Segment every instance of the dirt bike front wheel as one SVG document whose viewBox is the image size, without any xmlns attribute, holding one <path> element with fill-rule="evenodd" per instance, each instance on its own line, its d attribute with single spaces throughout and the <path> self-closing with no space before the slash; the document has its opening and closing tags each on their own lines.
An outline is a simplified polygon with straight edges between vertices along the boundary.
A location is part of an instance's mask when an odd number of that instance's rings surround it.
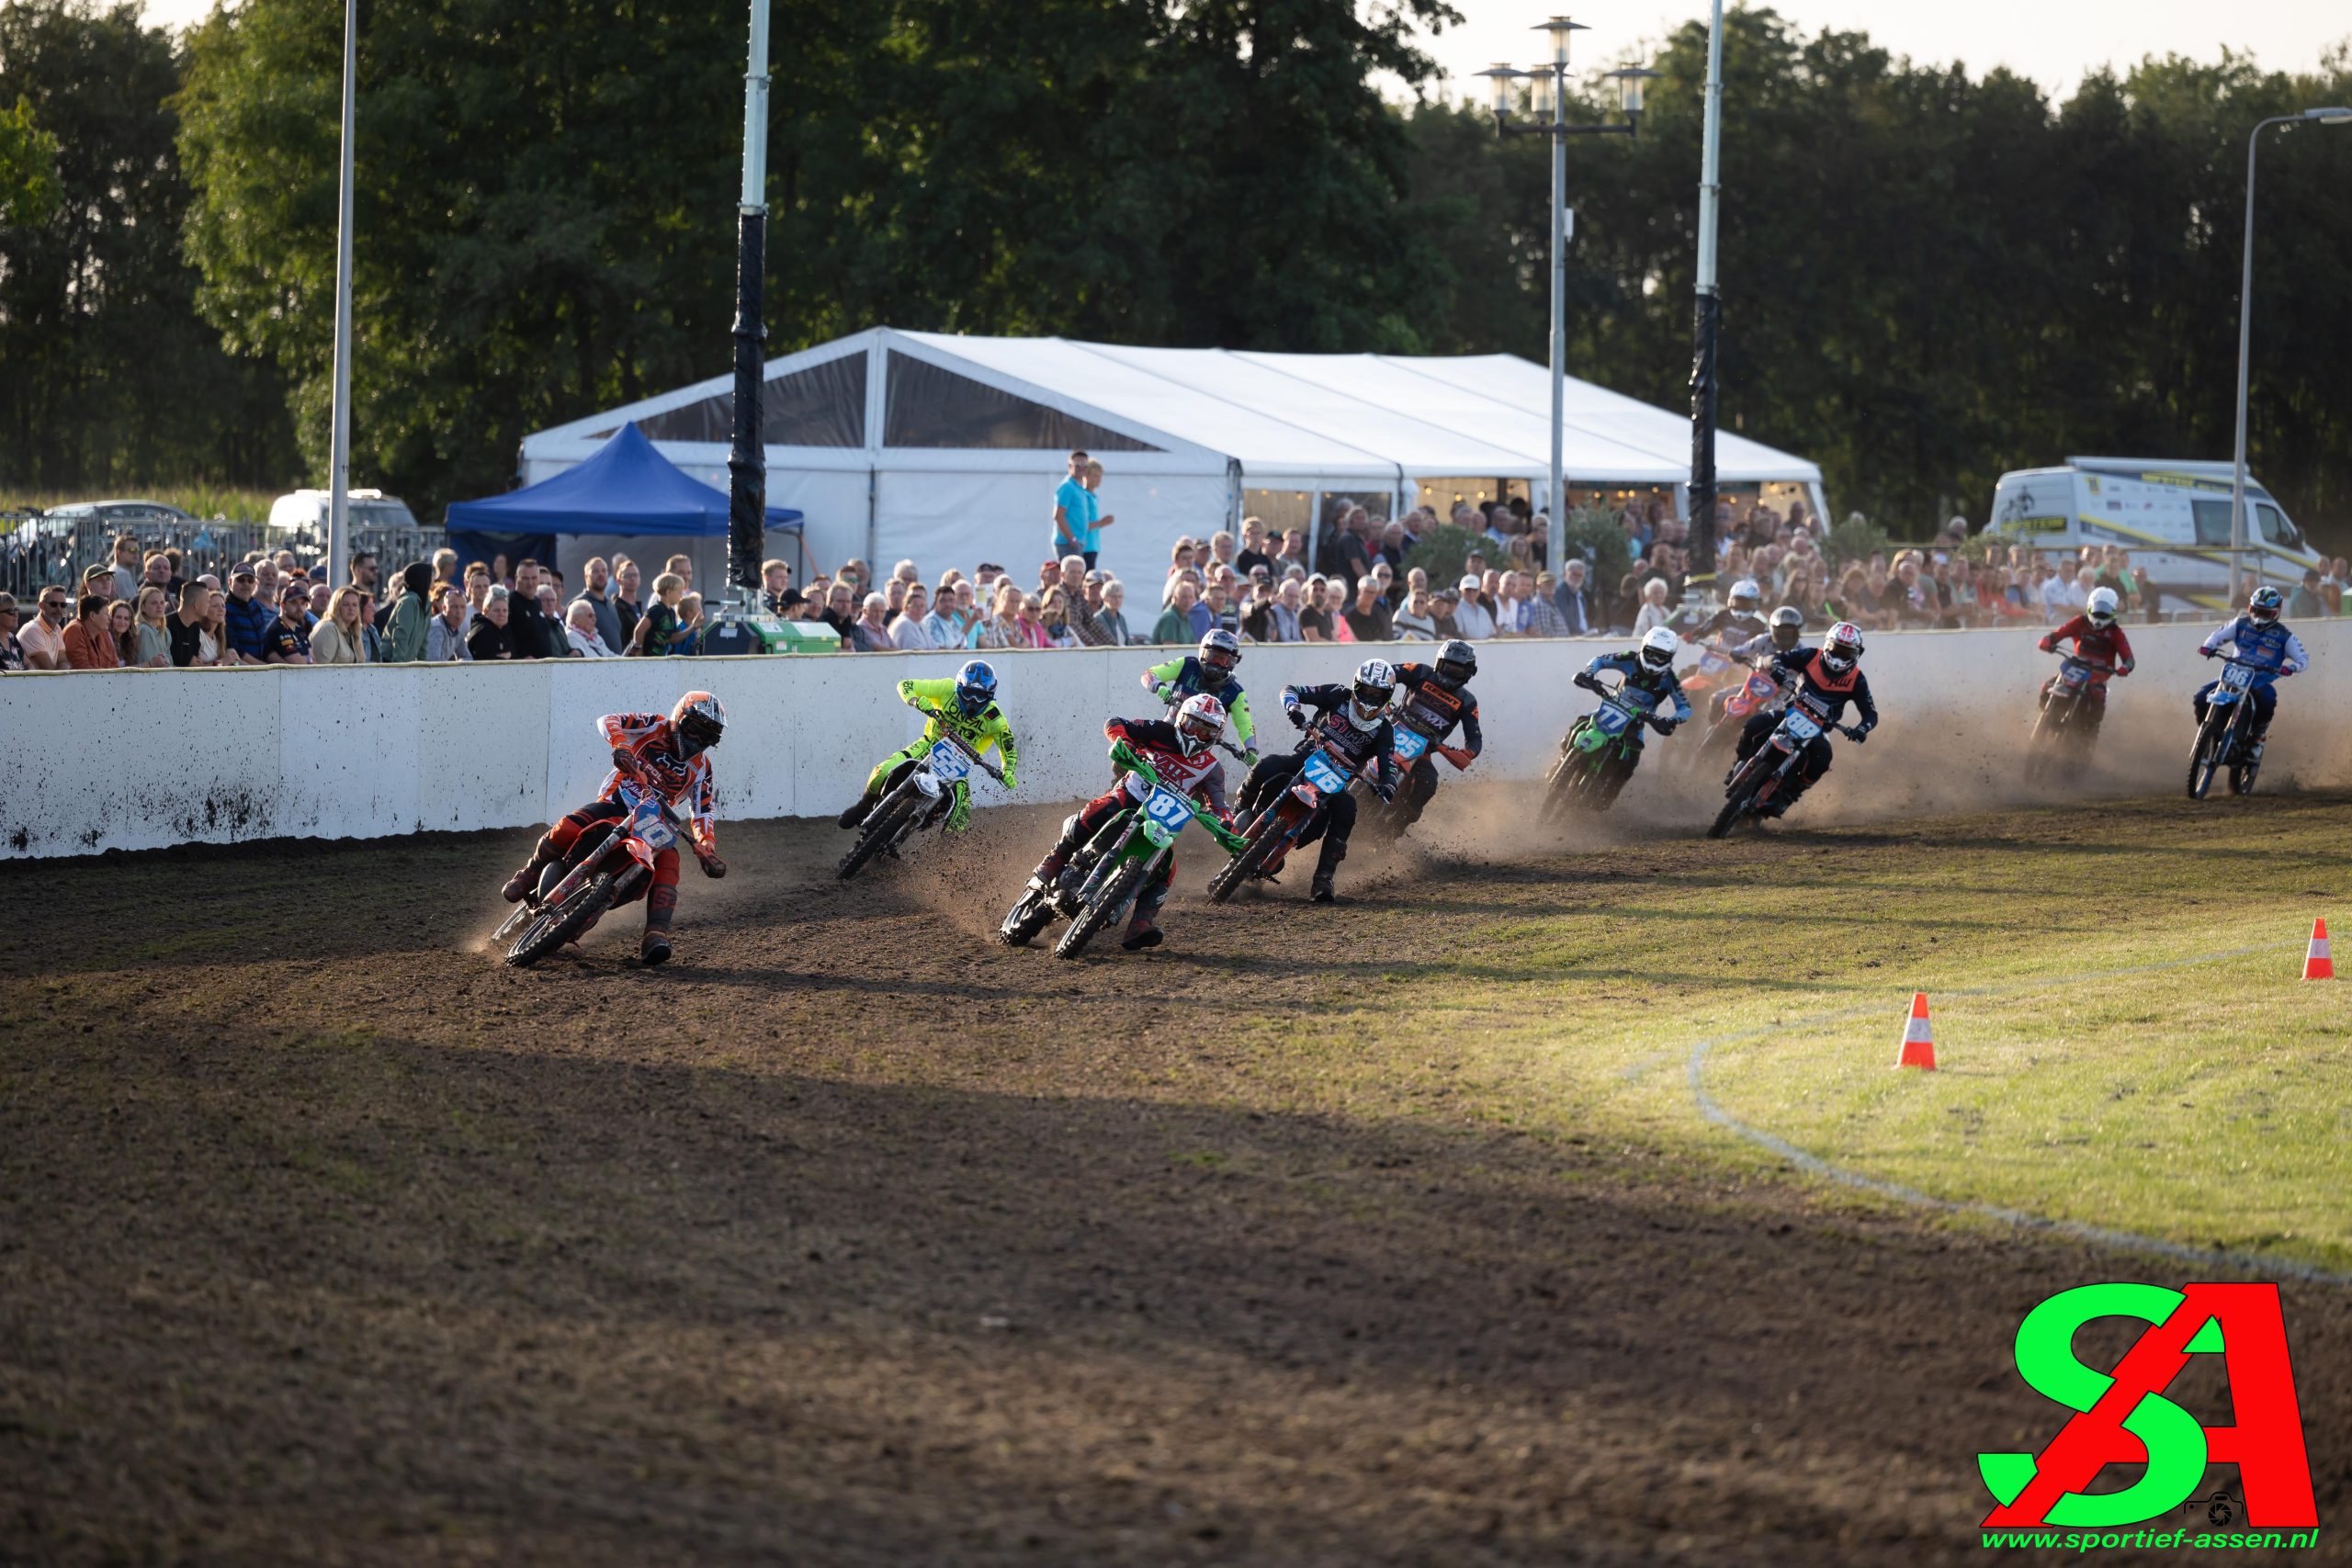
<svg viewBox="0 0 2352 1568">
<path fill-rule="evenodd" d="M 914 807 L 914 791 L 904 784 L 877 805 L 863 825 L 858 840 L 838 864 L 837 878 L 846 881 L 896 840 L 906 817 Z"/>
<path fill-rule="evenodd" d="M 1706 831 L 1706 838 L 1722 840 L 1750 808 L 1757 784 L 1753 765 L 1743 769 L 1728 791 L 1726 802 Z"/>
<path fill-rule="evenodd" d="M 601 914 L 615 897 L 616 879 L 612 873 L 600 874 L 559 905 L 543 911 L 509 950 L 504 962 L 510 966 L 527 967 L 584 932 Z"/>
<path fill-rule="evenodd" d="M 1226 902 L 1241 885 L 1255 875 L 1283 838 L 1280 809 L 1271 807 L 1252 824 L 1247 846 L 1212 877 L 1207 889 L 1213 902 Z"/>
<path fill-rule="evenodd" d="M 2215 773 L 2220 765 L 2228 727 L 2218 720 L 2219 716 L 2209 710 L 2208 717 L 2199 728 L 2188 772 L 2187 784 L 2188 798 L 2200 801 L 2206 798 Z"/>
<path fill-rule="evenodd" d="M 1055 956 L 1066 959 L 1077 957 L 1090 942 L 1137 892 L 1149 867 L 1151 856 L 1136 859 L 1116 871 L 1091 903 L 1083 908 L 1056 944 Z"/>
</svg>

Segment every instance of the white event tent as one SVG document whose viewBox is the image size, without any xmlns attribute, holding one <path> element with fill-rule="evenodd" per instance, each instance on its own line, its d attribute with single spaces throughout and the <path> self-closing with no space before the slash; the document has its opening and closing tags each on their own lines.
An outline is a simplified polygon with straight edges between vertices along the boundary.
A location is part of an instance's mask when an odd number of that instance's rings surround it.
<svg viewBox="0 0 2352 1568">
<path fill-rule="evenodd" d="M 1426 502 L 1443 513 L 1457 496 L 1489 499 L 1509 488 L 1547 506 L 1550 383 L 1546 368 L 1512 355 L 1421 357 L 1131 347 L 1047 338 L 971 337 L 875 328 L 768 362 L 763 408 L 770 504 L 800 510 L 811 561 L 915 559 L 926 574 L 995 559 L 1025 580 L 1050 548 L 1052 496 L 1070 448 L 1084 447 L 1105 462 L 1103 565 L 1156 585 L 1178 536 L 1203 536 L 1250 513 L 1305 528 L 1344 496 L 1390 516 Z M 1684 416 L 1571 378 L 1565 398 L 1564 465 L 1572 501 L 1595 491 L 1658 491 L 1684 512 L 1690 434 Z M 634 422 L 673 464 L 722 489 L 732 419 L 731 378 L 723 376 L 526 436 L 522 446 L 522 481 L 534 484 L 593 456 L 625 422 Z M 1718 435 L 1718 473 L 1725 489 L 1802 494 L 1821 516 L 1820 470 L 1811 462 L 1724 432 Z"/>
</svg>

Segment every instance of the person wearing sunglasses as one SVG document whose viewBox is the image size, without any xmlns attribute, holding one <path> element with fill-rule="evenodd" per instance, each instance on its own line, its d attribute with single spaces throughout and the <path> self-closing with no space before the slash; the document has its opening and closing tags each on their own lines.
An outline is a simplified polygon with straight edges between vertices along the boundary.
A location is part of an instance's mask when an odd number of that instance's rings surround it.
<svg viewBox="0 0 2352 1568">
<path fill-rule="evenodd" d="M 62 636 L 70 618 L 68 592 L 63 587 L 51 586 L 40 592 L 37 617 L 24 625 L 19 634 L 28 670 L 54 671 L 68 668 Z"/>
</svg>

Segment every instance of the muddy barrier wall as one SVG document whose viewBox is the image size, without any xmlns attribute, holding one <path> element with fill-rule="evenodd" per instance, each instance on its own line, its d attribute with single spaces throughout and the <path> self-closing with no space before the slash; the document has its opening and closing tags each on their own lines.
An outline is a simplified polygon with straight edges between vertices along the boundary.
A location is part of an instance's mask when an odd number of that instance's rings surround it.
<svg viewBox="0 0 2352 1568">
<path fill-rule="evenodd" d="M 592 795 L 607 764 L 594 721 L 610 710 L 666 709 L 680 691 L 699 684 L 721 696 L 731 720 L 718 764 L 722 818 L 817 816 L 838 812 L 876 759 L 914 738 L 920 722 L 893 698 L 898 679 L 950 675 L 963 655 L 911 654 L 28 674 L 0 678 L 0 742 L 17 764 L 0 799 L 0 857 L 24 858 L 281 838 L 370 838 L 424 830 L 514 828 L 537 823 Z M 2055 665 L 2026 631 L 1875 633 L 1865 663 L 1905 767 L 1935 766 L 1955 748 L 2013 750 L 2022 739 L 2034 687 Z M 991 653 L 1020 740 L 1019 800 L 1071 801 L 1098 792 L 1105 776 L 1102 717 L 1152 713 L 1139 672 L 1166 651 L 1132 649 Z M 1588 698 L 1568 682 L 1584 662 L 1616 641 L 1482 643 L 1477 682 L 1487 739 L 1478 776 L 1535 777 Z M 2352 743 L 2352 630 L 2342 621 L 2300 626 L 2314 669 L 2286 684 L 2273 763 L 2340 766 Z M 2203 627 L 2137 628 L 2138 674 L 2115 685 L 2109 722 L 2169 739 L 2184 766 L 2190 735 L 2187 694 L 2215 668 L 2195 656 Z M 1250 646 L 1240 672 L 1272 747 L 1285 743 L 1277 694 L 1283 683 L 1343 680 L 1362 657 L 1428 658 L 1424 644 Z M 992 781 L 976 779 L 981 805 L 1004 798 Z M 2178 788 L 2177 770 L 2163 769 L 2147 790 Z"/>
</svg>

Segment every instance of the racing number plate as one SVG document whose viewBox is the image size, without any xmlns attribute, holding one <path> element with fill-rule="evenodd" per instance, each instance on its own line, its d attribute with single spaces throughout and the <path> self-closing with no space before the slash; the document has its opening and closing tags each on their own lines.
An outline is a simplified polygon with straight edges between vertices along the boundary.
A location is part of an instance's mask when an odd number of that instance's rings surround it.
<svg viewBox="0 0 2352 1568">
<path fill-rule="evenodd" d="M 1605 704 L 1593 714 L 1593 724 L 1603 735 L 1613 739 L 1625 731 L 1633 720 L 1633 716 L 1625 710 L 1612 704 Z"/>
<path fill-rule="evenodd" d="M 1822 735 L 1821 726 L 1806 714 L 1792 708 L 1784 715 L 1783 725 L 1792 739 L 1801 742 L 1807 742 Z"/>
<path fill-rule="evenodd" d="M 1143 808 L 1143 826 L 1146 836 L 1158 845 L 1164 846 L 1170 842 L 1189 821 L 1192 814 L 1184 799 L 1164 785 L 1155 789 Z"/>
<path fill-rule="evenodd" d="M 953 784 L 964 780 L 971 770 L 970 761 L 963 751 L 945 739 L 934 743 L 929 757 L 929 765 L 933 775 L 943 783 Z"/>
<path fill-rule="evenodd" d="M 1308 752 L 1302 770 L 1306 780 L 1325 795 L 1333 795 L 1343 791 L 1348 787 L 1349 778 L 1334 765 L 1321 749 Z"/>
<path fill-rule="evenodd" d="M 2222 678 L 2222 685 L 2233 691 L 2244 691 L 2249 687 L 2256 672 L 2250 667 L 2243 664 L 2232 663 L 2224 667 Z"/>
<path fill-rule="evenodd" d="M 1420 757 L 1430 745 L 1429 739 L 1408 728 L 1398 728 L 1396 731 L 1395 753 L 1400 762 L 1409 764 Z"/>
<path fill-rule="evenodd" d="M 2062 678 L 2067 686 L 2080 686 L 2087 682 L 2091 672 L 2088 666 L 2075 663 L 2070 663 L 2062 667 Z"/>
<path fill-rule="evenodd" d="M 673 846 L 675 841 L 675 834 L 656 803 L 649 801 L 639 807 L 631 829 L 634 835 L 650 849 L 658 852 Z"/>
</svg>

